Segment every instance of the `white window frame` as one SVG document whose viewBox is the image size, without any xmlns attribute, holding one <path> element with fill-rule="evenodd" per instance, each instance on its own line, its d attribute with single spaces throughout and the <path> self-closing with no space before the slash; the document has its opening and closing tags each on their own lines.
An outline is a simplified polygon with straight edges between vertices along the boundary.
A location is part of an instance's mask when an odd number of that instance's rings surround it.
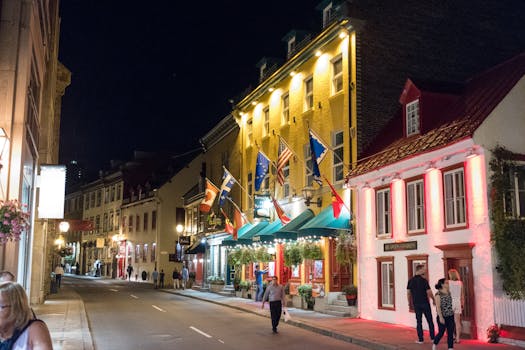
<svg viewBox="0 0 525 350">
<path fill-rule="evenodd" d="M 314 97 L 313 88 L 314 90 L 313 81 L 313 76 L 308 76 L 304 81 L 304 111 L 308 111 L 313 109 L 314 103 Z"/>
<path fill-rule="evenodd" d="M 333 164 L 333 183 L 344 181 L 344 165 L 343 161 L 344 155 L 344 131 L 336 131 L 332 133 L 332 142 Z M 338 144 L 339 136 L 341 142 Z"/>
<path fill-rule="evenodd" d="M 377 234 L 378 237 L 391 237 L 392 233 L 392 225 L 391 220 L 392 216 L 391 209 L 391 191 L 389 187 L 383 188 L 376 191 L 376 212 Z"/>
<path fill-rule="evenodd" d="M 282 106 L 281 121 L 282 125 L 288 125 L 290 121 L 289 114 L 289 93 L 287 92 L 281 96 L 281 108 Z"/>
<path fill-rule="evenodd" d="M 420 133 L 420 122 L 419 103 L 419 99 L 414 100 L 416 101 L 411 102 L 406 105 L 406 132 L 407 136 L 409 136 Z"/>
<path fill-rule="evenodd" d="M 304 147 L 304 151 L 305 173 L 305 185 L 306 187 L 311 186 L 314 180 L 314 177 L 312 163 L 313 162 L 309 143 L 306 143 Z"/>
<path fill-rule="evenodd" d="M 443 173 L 444 201 L 445 228 L 451 228 L 462 227 L 466 226 L 467 221 L 466 216 L 467 215 L 466 208 L 466 198 L 464 174 L 464 168 L 457 168 Z"/>
<path fill-rule="evenodd" d="M 525 164 L 517 164 L 515 169 L 509 169 L 505 171 L 504 176 L 508 177 L 508 186 L 505 191 L 503 205 L 504 203 L 504 212 L 506 217 L 509 218 L 521 219 L 525 218 L 525 186 L 520 189 L 520 182 L 525 185 Z M 520 178 L 520 173 L 524 177 Z"/>
<path fill-rule="evenodd" d="M 340 55 L 331 60 L 331 64 L 332 62 L 332 95 L 334 95 L 342 91 L 343 91 L 343 62 L 342 55 Z M 339 71 L 336 70 L 339 65 Z"/>
<path fill-rule="evenodd" d="M 425 214 L 425 204 L 424 181 L 423 179 L 417 179 L 419 180 L 411 181 L 406 183 L 407 219 L 407 229 L 409 233 L 418 233 L 425 232 L 426 227 Z"/>
<path fill-rule="evenodd" d="M 390 260 L 386 260 L 384 261 L 380 261 L 380 265 L 381 301 L 381 308 L 395 308 L 395 289 L 394 266 L 394 261 Z"/>
<path fill-rule="evenodd" d="M 263 109 L 263 136 L 265 137 L 269 136 L 270 132 L 270 113 L 269 106 L 268 106 Z"/>
</svg>

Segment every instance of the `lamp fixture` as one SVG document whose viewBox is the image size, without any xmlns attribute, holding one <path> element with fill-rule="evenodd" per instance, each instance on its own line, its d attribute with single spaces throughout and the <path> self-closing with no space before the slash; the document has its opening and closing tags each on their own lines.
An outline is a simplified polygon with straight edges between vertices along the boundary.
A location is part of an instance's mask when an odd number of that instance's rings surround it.
<svg viewBox="0 0 525 350">
<path fill-rule="evenodd" d="M 275 89 L 272 87 L 271 86 L 268 90 L 269 92 L 273 92 Z"/>
<path fill-rule="evenodd" d="M 434 161 L 429 161 L 425 169 L 425 172 L 429 172 L 436 169 L 436 166 Z"/>
<path fill-rule="evenodd" d="M 478 154 L 475 148 L 473 147 L 472 147 L 468 149 L 466 157 L 468 159 L 476 157 Z"/>
<path fill-rule="evenodd" d="M 292 77 L 296 75 L 296 72 L 294 71 L 292 71 L 288 74 Z"/>
<path fill-rule="evenodd" d="M 307 206 L 311 206 L 309 205 L 312 204 L 313 194 L 313 188 L 311 187 L 306 187 L 302 190 L 303 192 L 303 196 L 305 201 L 305 205 Z M 322 198 L 320 197 L 319 196 L 315 202 L 315 203 L 317 206 L 318 207 L 322 207 Z"/>
<path fill-rule="evenodd" d="M 315 54 L 316 57 L 320 57 L 322 55 L 322 51 L 321 50 L 317 50 L 315 53 Z"/>
<path fill-rule="evenodd" d="M 370 187 L 369 183 L 367 182 L 366 181 L 362 188 L 365 189 L 369 189 Z"/>
<path fill-rule="evenodd" d="M 251 104 L 254 106 L 257 105 L 257 101 L 253 101 Z"/>
<path fill-rule="evenodd" d="M 392 182 L 400 181 L 401 179 L 400 174 L 399 176 L 399 172 L 398 174 L 397 172 L 393 174 L 392 178 Z"/>
</svg>

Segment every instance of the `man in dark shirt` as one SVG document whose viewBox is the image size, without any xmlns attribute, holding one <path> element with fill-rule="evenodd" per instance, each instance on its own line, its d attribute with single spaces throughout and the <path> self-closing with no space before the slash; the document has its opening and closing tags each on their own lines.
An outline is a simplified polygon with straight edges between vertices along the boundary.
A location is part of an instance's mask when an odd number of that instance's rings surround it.
<svg viewBox="0 0 525 350">
<path fill-rule="evenodd" d="M 429 326 L 430 339 L 434 340 L 434 326 L 429 300 L 432 299 L 435 305 L 435 300 L 427 280 L 423 276 L 426 270 L 424 265 L 417 265 L 415 275 L 408 281 L 407 288 L 407 296 L 409 307 L 412 303 L 416 316 L 417 326 L 417 331 L 418 339 L 415 343 L 422 344 L 423 342 L 423 338 L 422 315 L 424 314 Z"/>
</svg>

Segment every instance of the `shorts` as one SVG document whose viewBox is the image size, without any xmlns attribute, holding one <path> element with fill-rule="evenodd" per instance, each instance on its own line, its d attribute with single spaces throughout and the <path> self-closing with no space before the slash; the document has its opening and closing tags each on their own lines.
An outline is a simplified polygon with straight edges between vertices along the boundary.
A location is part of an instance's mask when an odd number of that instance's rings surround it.
<svg viewBox="0 0 525 350">
<path fill-rule="evenodd" d="M 455 314 L 460 314 L 462 313 L 462 309 L 460 300 L 454 299 L 452 299 L 452 308 Z"/>
</svg>

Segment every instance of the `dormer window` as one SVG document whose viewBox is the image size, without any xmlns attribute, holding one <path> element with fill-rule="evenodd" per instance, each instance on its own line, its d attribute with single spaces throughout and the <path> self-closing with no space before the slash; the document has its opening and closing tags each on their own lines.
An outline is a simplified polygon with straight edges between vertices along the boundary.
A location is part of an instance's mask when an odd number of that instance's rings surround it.
<svg viewBox="0 0 525 350">
<path fill-rule="evenodd" d="M 288 40 L 288 53 L 289 55 L 295 51 L 296 45 L 296 40 L 295 35 Z"/>
<path fill-rule="evenodd" d="M 419 103 L 419 99 L 418 99 L 406 105 L 406 135 L 409 136 L 420 133 L 420 128 Z"/>
<path fill-rule="evenodd" d="M 327 26 L 331 21 L 333 8 L 332 7 L 332 3 L 329 3 L 323 10 L 323 28 Z"/>
<path fill-rule="evenodd" d="M 267 70 L 267 65 L 268 64 L 264 63 L 260 65 L 260 81 L 263 81 L 264 79 L 265 74 Z"/>
</svg>

